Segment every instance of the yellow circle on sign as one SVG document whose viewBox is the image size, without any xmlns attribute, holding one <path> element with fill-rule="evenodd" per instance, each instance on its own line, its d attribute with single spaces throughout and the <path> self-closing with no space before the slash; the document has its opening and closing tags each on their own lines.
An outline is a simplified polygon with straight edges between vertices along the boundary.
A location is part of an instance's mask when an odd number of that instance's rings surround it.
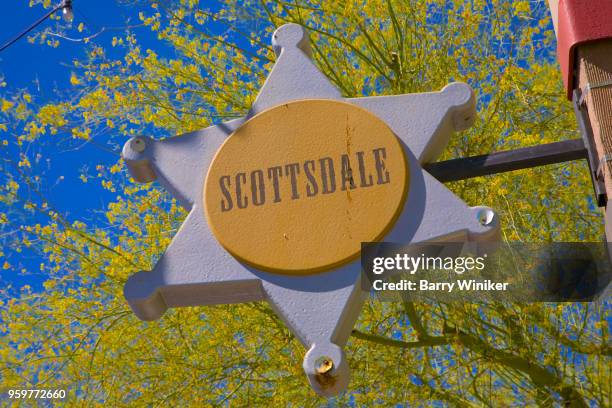
<svg viewBox="0 0 612 408">
<path fill-rule="evenodd" d="M 409 179 L 407 161 L 401 144 L 390 128 L 380 119 L 366 110 L 344 102 L 329 100 L 302 100 L 277 106 L 254 116 L 233 133 L 216 153 L 206 178 L 204 192 L 205 213 L 212 231 L 223 247 L 239 260 L 263 270 L 290 275 L 302 275 L 324 271 L 352 260 L 360 254 L 361 242 L 378 241 L 391 228 L 401 211 L 407 192 Z"/>
</svg>

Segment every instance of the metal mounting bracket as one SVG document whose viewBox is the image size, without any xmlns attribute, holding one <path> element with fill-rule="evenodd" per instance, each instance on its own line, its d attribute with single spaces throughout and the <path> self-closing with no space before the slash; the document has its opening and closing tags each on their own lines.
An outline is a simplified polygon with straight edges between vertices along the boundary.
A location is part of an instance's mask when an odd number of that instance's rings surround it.
<svg viewBox="0 0 612 408">
<path fill-rule="evenodd" d="M 601 166 L 602 162 L 599 157 L 596 150 L 595 141 L 587 109 L 585 104 L 581 104 L 582 96 L 579 89 L 575 89 L 573 93 L 573 97 L 572 101 L 579 126 L 587 153 L 587 160 L 595 194 L 598 207 L 605 207 L 607 203 L 607 195 L 603 179 L 603 174 Z"/>
</svg>

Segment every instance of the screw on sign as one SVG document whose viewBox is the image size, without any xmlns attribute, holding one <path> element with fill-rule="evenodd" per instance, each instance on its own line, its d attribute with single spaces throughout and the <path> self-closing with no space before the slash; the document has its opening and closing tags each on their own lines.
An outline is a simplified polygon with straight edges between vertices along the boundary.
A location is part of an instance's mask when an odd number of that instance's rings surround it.
<svg viewBox="0 0 612 408">
<path fill-rule="evenodd" d="M 475 118 L 475 100 L 470 86 L 453 82 L 439 92 L 345 99 L 312 62 L 307 34 L 300 25 L 289 24 L 276 29 L 272 43 L 278 59 L 247 116 L 184 135 L 161 140 L 141 136 L 127 141 L 122 154 L 134 178 L 140 182 L 159 181 L 190 213 L 153 270 L 136 273 L 125 283 L 124 294 L 135 315 L 144 320 L 159 319 L 168 307 L 194 306 L 266 300 L 307 349 L 303 367 L 313 389 L 323 396 L 333 396 L 347 388 L 350 370 L 343 350 L 367 294 L 361 287 L 360 243 L 383 240 L 405 244 L 429 241 L 487 241 L 496 237 L 500 226 L 494 211 L 485 207 L 469 207 L 421 167 L 437 158 L 454 132 L 468 128 Z"/>
</svg>

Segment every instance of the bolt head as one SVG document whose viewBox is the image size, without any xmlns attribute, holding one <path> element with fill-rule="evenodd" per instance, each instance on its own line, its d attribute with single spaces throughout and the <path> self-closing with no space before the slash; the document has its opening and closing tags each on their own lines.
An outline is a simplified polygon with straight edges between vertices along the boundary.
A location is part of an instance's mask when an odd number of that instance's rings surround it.
<svg viewBox="0 0 612 408">
<path fill-rule="evenodd" d="M 326 374 L 332 370 L 334 366 L 333 362 L 330 358 L 326 357 L 321 357 L 315 362 L 315 367 L 317 374 L 322 374 L 320 375 Z"/>
<path fill-rule="evenodd" d="M 488 209 L 482 209 L 478 211 L 477 216 L 479 223 L 484 226 L 488 226 L 492 224 L 494 220 L 495 216 L 495 214 L 492 210 L 487 208 Z"/>
<path fill-rule="evenodd" d="M 136 138 L 131 141 L 130 145 L 133 150 L 139 153 L 141 153 L 145 150 L 146 146 L 146 142 L 142 139 L 140 138 Z"/>
</svg>

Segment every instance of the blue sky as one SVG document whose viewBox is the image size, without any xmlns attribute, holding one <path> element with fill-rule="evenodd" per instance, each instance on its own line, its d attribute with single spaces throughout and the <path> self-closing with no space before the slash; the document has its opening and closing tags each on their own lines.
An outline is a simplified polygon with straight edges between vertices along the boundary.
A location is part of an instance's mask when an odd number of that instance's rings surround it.
<svg viewBox="0 0 612 408">
<path fill-rule="evenodd" d="M 65 94 L 70 90 L 70 78 L 72 61 L 83 57 L 88 47 L 95 42 L 110 47 L 113 35 L 117 35 L 119 31 L 106 31 L 91 41 L 89 45 L 82 42 L 60 40 L 60 46 L 56 48 L 36 43 L 32 44 L 24 37 L 0 54 L 0 72 L 4 77 L 9 92 L 19 89 L 28 89 L 35 98 L 35 102 L 39 105 L 58 100 L 58 92 Z M 50 193 L 50 200 L 61 209 L 78 212 L 92 207 L 99 208 L 105 200 L 100 200 L 100 194 L 105 194 L 102 190 L 88 192 L 78 178 L 80 167 L 87 166 L 93 169 L 98 162 L 115 162 L 117 157 L 94 146 L 86 146 L 75 151 L 73 146 L 50 146 L 53 150 L 44 154 L 52 160 L 47 180 L 54 186 Z M 118 4 L 114 1 L 74 0 L 74 20 L 71 27 L 65 33 L 69 38 L 80 39 L 96 33 L 103 28 L 112 29 L 140 23 L 137 10 Z M 4 6 L 4 12 L 0 14 L 0 25 L 3 29 L 0 40 L 3 44 L 47 12 L 41 5 L 29 7 L 28 2 L 21 0 Z M 146 27 L 134 28 L 139 31 L 139 40 L 144 46 L 154 48 L 157 40 Z M 53 28 L 59 23 L 49 19 L 33 30 L 33 34 L 48 28 Z M 85 28 L 81 33 L 77 28 L 81 22 Z M 78 191 L 79 200 L 73 199 Z"/>
<path fill-rule="evenodd" d="M 31 44 L 24 37 L 0 54 L 0 71 L 4 76 L 7 83 L 14 88 L 26 87 L 36 89 L 40 84 L 41 96 L 51 98 L 54 87 L 67 87 L 69 83 L 70 70 L 65 66 L 71 64 L 72 59 L 82 57 L 86 45 L 80 42 L 74 42 L 62 40 L 60 47 L 56 48 Z M 73 38 L 81 38 L 99 31 L 103 27 L 118 27 L 125 26 L 126 22 L 138 23 L 137 11 L 129 7 L 119 5 L 114 1 L 80 0 L 73 0 L 74 16 L 72 27 L 66 34 Z M 40 5 L 28 7 L 28 0 L 8 1 L 3 6 L 3 11 L 0 15 L 0 24 L 1 29 L 0 42 L 3 44 L 45 14 L 46 10 Z M 113 34 L 111 30 L 100 35 L 93 41 L 106 44 L 110 44 Z M 48 20 L 32 31 L 35 33 L 56 25 L 56 21 Z M 85 27 L 85 32 L 79 33 L 77 27 L 82 22 Z M 142 27 L 141 31 L 148 31 Z"/>
<path fill-rule="evenodd" d="M 70 78 L 72 61 L 83 57 L 91 44 L 102 44 L 109 50 L 113 36 L 119 34 L 123 26 L 139 24 L 138 12 L 143 6 L 132 8 L 114 1 L 73 0 L 74 20 L 71 28 L 64 27 L 66 36 L 75 39 L 80 39 L 99 32 L 103 28 L 107 29 L 88 44 L 60 39 L 60 46 L 56 48 L 29 42 L 28 38 L 45 29 L 56 29 L 61 22 L 48 19 L 29 34 L 0 53 L 0 75 L 7 85 L 1 92 L 9 94 L 18 90 L 27 90 L 32 95 L 36 105 L 42 105 L 70 95 Z M 69 220 L 88 220 L 96 216 L 96 210 L 103 210 L 115 195 L 99 187 L 98 183 L 83 183 L 79 178 L 79 170 L 85 166 L 93 171 L 97 164 L 114 164 L 118 157 L 118 149 L 114 154 L 91 144 L 77 148 L 61 143 L 44 143 L 44 157 L 51 159 L 46 166 L 47 197 L 53 206 L 68 216 Z M 46 13 L 41 4 L 29 7 L 28 0 L 5 1 L 0 18 L 0 44 L 4 44 Z M 24 267 L 33 272 L 37 273 L 39 260 L 35 254 L 19 254 L 20 265 L 15 264 L 12 268 L 1 275 L 0 282 L 9 283 L 17 287 L 29 284 L 35 289 L 40 287 L 45 278 L 42 274 L 24 276 L 18 272 Z M 145 47 L 159 49 L 160 43 L 147 27 L 133 28 L 138 31 L 139 42 Z M 81 22 L 85 27 L 81 33 L 77 28 Z M 56 141 L 68 139 L 60 136 Z"/>
</svg>

